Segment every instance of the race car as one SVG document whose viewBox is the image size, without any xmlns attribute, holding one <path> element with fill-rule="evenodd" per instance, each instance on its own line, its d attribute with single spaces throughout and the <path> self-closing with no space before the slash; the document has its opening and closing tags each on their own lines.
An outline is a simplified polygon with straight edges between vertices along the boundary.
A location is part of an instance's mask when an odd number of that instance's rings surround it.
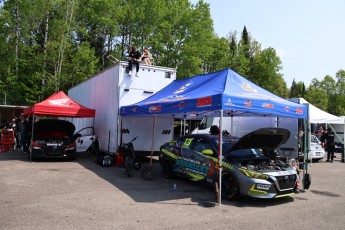
<svg viewBox="0 0 345 230">
<path fill-rule="evenodd" d="M 299 179 L 297 169 L 286 162 L 271 159 L 276 148 L 287 141 L 290 136 L 289 130 L 281 128 L 261 128 L 246 135 L 241 138 L 230 136 L 222 136 L 222 175 L 221 190 L 222 198 L 231 200 L 235 200 L 242 196 L 257 198 L 276 198 L 294 195 L 299 185 Z M 198 181 L 213 184 L 218 180 L 219 171 L 218 148 L 219 139 L 218 135 L 202 134 L 191 134 L 176 139 L 162 145 L 160 149 L 159 160 L 163 175 L 167 178 L 175 176 L 180 176 L 193 181 Z"/>
</svg>

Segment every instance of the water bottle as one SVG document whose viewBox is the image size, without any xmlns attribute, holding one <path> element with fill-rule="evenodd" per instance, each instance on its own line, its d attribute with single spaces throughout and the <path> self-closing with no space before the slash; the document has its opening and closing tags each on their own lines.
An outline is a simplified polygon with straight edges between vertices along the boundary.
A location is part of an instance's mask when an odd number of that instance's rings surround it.
<svg viewBox="0 0 345 230">
<path fill-rule="evenodd" d="M 176 183 L 174 183 L 173 186 L 173 192 L 176 192 Z"/>
</svg>

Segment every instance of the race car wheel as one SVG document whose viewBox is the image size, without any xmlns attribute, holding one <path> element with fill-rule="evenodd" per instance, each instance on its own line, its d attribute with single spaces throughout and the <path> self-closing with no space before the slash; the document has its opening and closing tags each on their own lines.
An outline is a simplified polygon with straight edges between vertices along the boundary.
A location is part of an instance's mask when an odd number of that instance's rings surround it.
<svg viewBox="0 0 345 230">
<path fill-rule="evenodd" d="M 173 168 L 171 162 L 168 160 L 164 160 L 161 165 L 163 176 L 166 178 L 172 178 L 173 176 Z"/>
<path fill-rule="evenodd" d="M 222 176 L 222 183 L 221 188 L 222 186 L 221 195 L 222 193 L 222 198 L 230 200 L 234 200 L 238 199 L 240 195 L 239 186 L 238 182 L 236 178 L 233 174 L 225 172 Z"/>
</svg>

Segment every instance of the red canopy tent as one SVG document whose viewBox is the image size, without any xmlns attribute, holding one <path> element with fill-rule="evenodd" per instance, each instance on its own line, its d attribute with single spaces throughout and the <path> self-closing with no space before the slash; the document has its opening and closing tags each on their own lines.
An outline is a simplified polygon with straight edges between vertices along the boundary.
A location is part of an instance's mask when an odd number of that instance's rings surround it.
<svg viewBox="0 0 345 230">
<path fill-rule="evenodd" d="M 35 104 L 31 106 L 24 109 L 24 115 L 33 116 L 46 116 L 67 117 L 95 117 L 95 110 L 86 107 L 81 105 L 74 101 L 70 98 L 62 91 L 55 93 L 43 101 Z"/>
</svg>

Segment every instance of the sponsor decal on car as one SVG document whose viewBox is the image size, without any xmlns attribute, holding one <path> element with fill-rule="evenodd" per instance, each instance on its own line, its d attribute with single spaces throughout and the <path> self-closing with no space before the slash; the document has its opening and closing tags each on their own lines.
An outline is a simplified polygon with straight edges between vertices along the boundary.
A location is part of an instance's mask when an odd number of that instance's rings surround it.
<svg viewBox="0 0 345 230">
<path fill-rule="evenodd" d="M 178 165 L 182 167 L 187 171 L 201 175 L 206 177 L 208 172 L 210 168 L 209 162 L 206 163 L 206 164 L 199 161 L 196 161 L 192 159 L 181 157 L 179 157 L 176 162 L 176 165 Z"/>
<path fill-rule="evenodd" d="M 263 184 L 257 184 L 257 188 L 260 189 L 265 190 L 269 190 L 271 187 L 271 185 Z"/>
</svg>

